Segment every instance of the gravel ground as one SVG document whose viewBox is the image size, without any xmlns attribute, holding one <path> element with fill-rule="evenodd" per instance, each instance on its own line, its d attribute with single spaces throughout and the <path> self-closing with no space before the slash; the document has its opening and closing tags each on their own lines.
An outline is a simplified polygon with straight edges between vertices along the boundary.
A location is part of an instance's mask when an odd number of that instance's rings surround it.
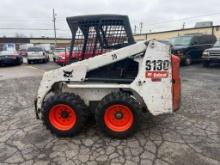
<svg viewBox="0 0 220 165">
<path fill-rule="evenodd" d="M 101 165 L 116 164 L 123 164 L 164 165 L 168 164 L 185 165 L 193 164 L 203 165 L 207 164 L 214 165 L 220 165 L 220 80 L 220 66 L 209 68 L 203 68 L 199 65 L 195 65 L 181 68 L 182 80 L 182 107 L 177 113 L 170 115 L 166 115 L 154 117 L 145 115 L 142 116 L 143 120 L 141 127 L 137 133 L 131 138 L 124 140 L 118 140 L 105 137 L 99 130 L 94 122 L 90 122 L 80 134 L 72 138 L 58 138 L 53 135 L 43 126 L 41 121 L 35 119 L 33 102 L 43 71 L 39 69 L 47 70 L 54 67 L 45 67 L 45 65 L 33 65 L 35 68 L 25 65 L 18 67 L 11 67 L 7 69 L 0 68 L 0 146 L 0 164 L 37 164 L 41 165 L 46 164 L 97 164 Z M 19 76 L 18 72 L 23 72 L 26 76 Z M 15 76 L 5 76 L 10 73 Z"/>
</svg>

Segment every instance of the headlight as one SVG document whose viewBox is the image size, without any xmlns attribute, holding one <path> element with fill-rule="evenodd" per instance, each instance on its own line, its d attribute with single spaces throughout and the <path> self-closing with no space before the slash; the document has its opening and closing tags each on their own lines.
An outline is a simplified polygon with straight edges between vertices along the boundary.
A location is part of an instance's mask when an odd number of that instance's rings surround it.
<svg viewBox="0 0 220 165">
<path fill-rule="evenodd" d="M 209 56 L 209 52 L 207 51 L 205 51 L 204 50 L 203 55 L 208 56 Z"/>
</svg>

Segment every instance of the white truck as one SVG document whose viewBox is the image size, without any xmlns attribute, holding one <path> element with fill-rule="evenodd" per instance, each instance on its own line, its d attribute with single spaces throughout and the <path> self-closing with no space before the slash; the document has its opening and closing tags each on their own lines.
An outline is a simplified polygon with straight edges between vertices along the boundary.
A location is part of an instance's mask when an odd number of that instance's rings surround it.
<svg viewBox="0 0 220 165">
<path fill-rule="evenodd" d="M 29 48 L 34 46 L 34 44 L 22 44 L 20 45 L 19 46 L 19 50 L 27 50 Z"/>
<path fill-rule="evenodd" d="M 52 48 L 54 47 L 50 44 L 39 44 L 35 45 L 35 46 L 43 48 L 47 53 L 52 53 Z"/>
<path fill-rule="evenodd" d="M 39 47 L 38 47 L 34 46 L 36 47 L 31 47 L 27 49 L 27 60 L 28 64 L 31 64 L 33 62 L 42 62 L 46 63 L 49 62 L 49 55 L 43 48 Z"/>
</svg>

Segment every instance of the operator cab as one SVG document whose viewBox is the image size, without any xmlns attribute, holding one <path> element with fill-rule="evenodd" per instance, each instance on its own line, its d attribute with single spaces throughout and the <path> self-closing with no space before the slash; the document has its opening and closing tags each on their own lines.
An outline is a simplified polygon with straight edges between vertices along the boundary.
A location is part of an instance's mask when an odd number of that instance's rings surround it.
<svg viewBox="0 0 220 165">
<path fill-rule="evenodd" d="M 123 47 L 128 46 L 135 43 L 130 26 L 130 23 L 127 15 L 90 15 L 88 16 L 82 16 L 68 17 L 67 20 L 69 26 L 72 33 L 71 52 L 73 54 L 73 47 L 75 46 L 79 47 L 78 60 L 82 60 L 114 50 L 119 49 Z"/>
<path fill-rule="evenodd" d="M 128 16 L 124 15 L 90 15 L 88 16 L 84 16 L 68 17 L 67 21 L 72 33 L 72 38 L 70 52 L 70 58 L 71 56 L 70 62 L 80 61 L 86 59 L 109 52 L 118 49 L 131 45 L 135 43 L 132 33 Z M 116 63 L 96 69 L 87 73 L 87 81 L 93 81 L 110 82 L 129 83 L 133 81 L 138 71 L 138 63 L 130 59 L 126 59 Z M 75 47 L 79 47 L 77 53 L 72 49 Z M 108 75 L 105 74 L 108 73 Z"/>
</svg>

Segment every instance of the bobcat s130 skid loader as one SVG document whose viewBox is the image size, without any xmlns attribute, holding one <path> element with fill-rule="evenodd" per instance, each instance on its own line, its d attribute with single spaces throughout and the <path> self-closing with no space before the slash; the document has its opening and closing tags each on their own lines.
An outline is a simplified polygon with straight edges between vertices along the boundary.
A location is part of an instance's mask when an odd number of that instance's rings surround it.
<svg viewBox="0 0 220 165">
<path fill-rule="evenodd" d="M 102 132 L 112 137 L 121 138 L 125 138 L 134 133 L 138 128 L 143 111 L 156 115 L 171 113 L 179 109 L 180 103 L 180 93 L 179 58 L 170 54 L 170 46 L 155 40 L 139 42 L 135 43 L 132 33 L 128 17 L 123 15 L 90 15 L 88 16 L 67 17 L 67 21 L 72 33 L 72 39 L 70 51 L 70 56 L 72 63 L 61 68 L 45 72 L 40 84 L 35 102 L 35 108 L 37 119 L 41 118 L 48 129 L 53 133 L 59 136 L 72 136 L 81 131 L 90 114 L 95 116 L 96 121 Z"/>
</svg>

